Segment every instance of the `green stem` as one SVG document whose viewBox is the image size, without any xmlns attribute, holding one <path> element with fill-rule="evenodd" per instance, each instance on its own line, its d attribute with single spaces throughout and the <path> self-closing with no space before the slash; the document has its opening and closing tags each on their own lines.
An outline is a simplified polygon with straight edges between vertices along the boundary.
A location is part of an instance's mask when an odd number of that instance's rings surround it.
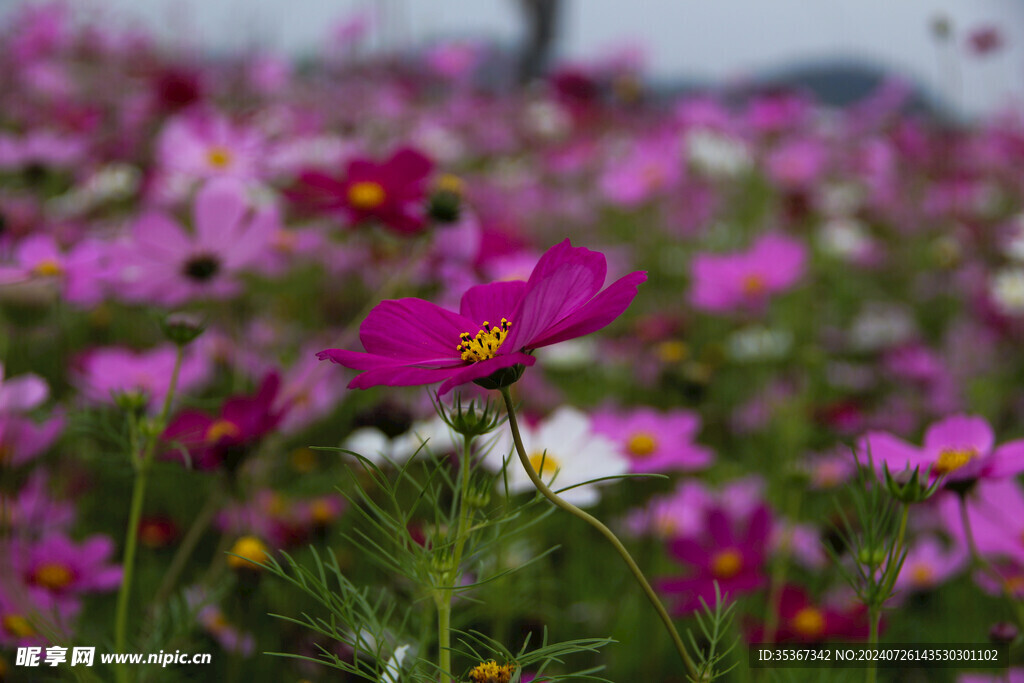
<svg viewBox="0 0 1024 683">
<path fill-rule="evenodd" d="M 869 646 L 878 646 L 879 626 L 881 611 L 877 606 L 869 606 Z M 875 683 L 877 674 L 877 662 L 873 659 L 869 664 L 866 679 L 867 683 Z"/>
<path fill-rule="evenodd" d="M 160 414 L 146 434 L 145 446 L 141 457 L 135 463 L 135 474 L 125 539 L 125 547 L 123 559 L 123 576 L 118 595 L 115 619 L 115 652 L 124 652 L 127 639 L 128 607 L 134 574 L 139 524 L 147 487 L 149 474 L 157 443 L 166 423 L 179 375 L 185 349 L 179 344 L 170 381 Z M 117 680 L 123 682 L 129 680 L 128 667 L 116 667 Z"/>
<path fill-rule="evenodd" d="M 585 522 L 594 528 L 608 540 L 629 568 L 664 624 L 691 678 L 697 679 L 697 670 L 672 620 L 644 575 L 625 547 L 612 531 L 599 520 L 558 496 L 543 482 L 534 469 L 524 448 L 511 396 L 507 386 L 500 389 L 504 400 L 509 420 L 509 424 L 516 450 L 525 470 L 535 487 L 553 504 Z"/>
<path fill-rule="evenodd" d="M 186 564 L 220 507 L 223 497 L 223 489 L 219 486 L 212 491 L 203 508 L 196 517 L 178 548 L 153 599 L 153 603 L 157 605 L 166 600 L 169 596 Z"/>
<path fill-rule="evenodd" d="M 438 663 L 442 676 L 442 681 L 454 682 L 450 675 L 451 666 L 450 626 L 451 602 L 449 591 L 441 591 L 435 600 L 438 614 L 438 622 L 439 644 Z"/>
</svg>

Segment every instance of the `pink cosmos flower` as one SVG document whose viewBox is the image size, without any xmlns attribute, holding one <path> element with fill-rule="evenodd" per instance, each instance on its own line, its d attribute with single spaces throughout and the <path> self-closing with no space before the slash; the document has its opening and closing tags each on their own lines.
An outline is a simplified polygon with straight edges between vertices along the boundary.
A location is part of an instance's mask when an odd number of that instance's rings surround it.
<svg viewBox="0 0 1024 683">
<path fill-rule="evenodd" d="M 407 234 L 416 233 L 424 227 L 426 220 L 426 201 L 427 181 L 433 169 L 433 161 L 418 151 L 408 147 L 397 151 L 383 163 L 366 158 L 355 158 L 348 163 L 344 175 L 338 177 L 319 171 L 312 170 L 301 173 L 296 187 L 289 192 L 290 198 L 297 203 L 319 211 L 342 211 L 354 225 L 374 218 L 396 232 Z"/>
<path fill-rule="evenodd" d="M 29 417 L 13 415 L 0 415 L 0 466 L 18 466 L 30 461 L 50 447 L 60 435 L 64 426 L 64 417 L 60 414 L 56 414 L 39 424 Z"/>
<path fill-rule="evenodd" d="M 861 605 L 843 609 L 814 602 L 802 589 L 795 586 L 788 586 L 783 589 L 779 605 L 779 623 L 775 642 L 818 642 L 833 637 L 843 637 L 849 639 L 860 639 L 868 637 L 868 626 L 866 610 Z M 762 642 L 764 638 L 764 630 L 756 627 L 749 637 L 749 642 Z"/>
<path fill-rule="evenodd" d="M 174 306 L 199 297 L 225 298 L 239 291 L 235 274 L 257 262 L 268 246 L 271 236 L 280 229 L 277 211 L 272 207 L 260 208 L 246 221 L 248 207 L 243 186 L 230 178 L 209 181 L 197 194 L 194 209 L 195 233 L 186 232 L 176 221 L 163 214 L 150 213 L 137 220 L 133 229 L 133 243 L 123 249 L 115 278 L 127 299 L 152 301 Z"/>
<path fill-rule="evenodd" d="M 662 412 L 647 408 L 641 408 L 633 411 L 620 413 L 604 412 L 594 415 L 594 428 L 596 432 L 607 436 L 618 443 L 630 460 L 630 472 L 656 473 L 671 470 L 692 470 L 708 466 L 714 457 L 711 449 L 692 443 L 700 429 L 700 416 L 685 410 Z"/>
<path fill-rule="evenodd" d="M 257 131 L 233 124 L 224 115 L 192 112 L 172 119 L 168 122 L 156 141 L 158 164 L 165 171 L 192 179 L 206 179 L 218 177 L 231 177 L 244 180 L 260 177 L 264 143 Z"/>
<path fill-rule="evenodd" d="M 693 286 L 690 295 L 692 306 L 704 311 L 721 312 L 742 309 L 756 309 L 764 306 L 770 295 L 789 289 L 803 276 L 807 254 L 806 247 L 798 241 L 781 234 L 766 234 L 759 238 L 749 250 L 725 254 L 697 254 L 692 263 Z"/>
<path fill-rule="evenodd" d="M 232 469 L 236 468 L 245 454 L 245 450 L 278 426 L 284 414 L 284 409 L 275 408 L 281 378 L 274 372 L 265 377 L 254 396 L 235 396 L 226 400 L 217 417 L 195 410 L 182 410 L 166 428 L 162 436 L 163 441 L 169 445 L 177 444 L 188 450 L 191 467 L 200 470 L 212 470 L 222 465 Z M 168 456 L 174 458 L 182 457 L 178 450 L 169 450 Z"/>
<path fill-rule="evenodd" d="M 75 519 L 75 507 L 73 503 L 51 499 L 47 487 L 47 476 L 42 469 L 36 469 L 17 493 L 11 497 L 0 492 L 0 528 L 17 537 L 38 537 L 67 529 Z"/>
<path fill-rule="evenodd" d="M 945 474 L 950 481 L 964 481 L 981 477 L 990 478 L 1006 477 L 1024 471 L 1024 440 L 1012 441 L 996 448 L 992 429 L 984 418 L 976 416 L 954 415 L 933 424 L 925 431 L 923 447 L 912 445 L 886 432 L 870 432 L 863 437 L 859 447 L 865 458 L 869 451 L 876 468 L 885 465 L 894 473 L 919 467 L 922 473 L 928 467 L 933 478 Z"/>
<path fill-rule="evenodd" d="M 642 143 L 632 149 L 623 157 L 617 157 L 610 160 L 609 166 L 600 178 L 600 186 L 603 193 L 608 199 L 617 204 L 629 207 L 637 206 L 655 196 L 669 192 L 677 185 L 682 173 L 683 165 L 675 145 L 664 139 L 655 139 Z"/>
<path fill-rule="evenodd" d="M 140 392 L 146 396 L 150 410 L 160 408 L 169 386 L 177 352 L 173 345 L 168 344 L 146 351 L 135 351 L 120 347 L 97 348 L 87 352 L 80 358 L 74 379 L 83 396 L 92 401 L 110 403 L 117 393 Z M 186 352 L 179 371 L 177 392 L 188 392 L 198 387 L 209 377 L 211 369 L 207 358 L 201 354 Z"/>
<path fill-rule="evenodd" d="M 97 304 L 102 298 L 101 281 L 103 249 L 100 244 L 92 240 L 84 240 L 65 252 L 57 244 L 52 235 L 36 234 L 25 238 L 14 249 L 15 266 L 0 266 L 0 282 L 49 280 L 58 283 L 62 296 L 68 301 L 85 305 Z"/>
<path fill-rule="evenodd" d="M 929 536 L 915 542 L 910 548 L 895 585 L 897 591 L 928 591 L 933 590 L 956 574 L 966 568 L 968 557 L 966 550 L 963 546 L 945 547 L 935 536 Z"/>
<path fill-rule="evenodd" d="M 1014 478 L 1007 478 L 998 480 L 981 480 L 965 496 L 968 519 L 976 546 L 980 554 L 987 557 L 1004 557 L 1024 566 L 1024 545 L 1021 541 L 1024 536 L 1024 490 Z M 968 543 L 962 520 L 960 501 L 957 496 L 947 495 L 936 501 L 942 526 L 954 539 L 960 548 L 966 550 Z"/>
<path fill-rule="evenodd" d="M 62 534 L 53 534 L 38 542 L 27 545 L 19 544 L 13 559 L 17 570 L 32 594 L 40 594 L 44 600 L 49 597 L 59 601 L 75 601 L 83 593 L 107 591 L 119 586 L 122 573 L 121 567 L 107 564 L 115 550 L 113 541 L 105 535 L 92 535 L 80 543 L 76 543 Z"/>
<path fill-rule="evenodd" d="M 360 327 L 360 337 L 366 352 L 331 349 L 320 352 L 317 356 L 363 372 L 352 380 L 348 387 L 363 389 L 378 385 L 407 386 L 443 382 L 438 393 L 442 395 L 461 384 L 484 379 L 505 368 L 534 365 L 531 350 L 588 334 L 611 324 L 632 302 L 639 284 L 646 280 L 646 272 L 632 272 L 602 290 L 608 268 L 603 254 L 572 245 L 566 240 L 548 250 L 537 263 L 528 281 L 499 282 L 472 287 L 463 295 L 459 314 L 416 298 L 384 301 L 372 310 Z"/>
<path fill-rule="evenodd" d="M 663 579 L 657 583 L 661 591 L 681 596 L 675 610 L 676 614 L 685 614 L 701 608 L 700 597 L 710 605 L 714 603 L 716 581 L 723 593 L 731 598 L 757 590 L 766 584 L 764 569 L 771 523 L 768 507 L 761 505 L 748 515 L 732 516 L 723 508 L 713 507 L 706 510 L 701 534 L 693 537 L 677 537 L 669 543 L 669 551 L 678 560 L 689 567 L 688 575 L 679 578 Z"/>
<path fill-rule="evenodd" d="M 37 375 L 29 373 L 12 378 L 4 379 L 4 366 L 0 362 L 0 415 L 27 412 L 41 405 L 47 398 L 49 394 L 49 390 L 45 381 Z"/>
</svg>

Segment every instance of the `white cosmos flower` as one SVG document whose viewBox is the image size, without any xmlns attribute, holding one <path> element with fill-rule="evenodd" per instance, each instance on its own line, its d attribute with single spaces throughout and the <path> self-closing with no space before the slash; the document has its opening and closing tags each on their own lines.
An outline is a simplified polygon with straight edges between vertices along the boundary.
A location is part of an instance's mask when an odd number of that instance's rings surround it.
<svg viewBox="0 0 1024 683">
<path fill-rule="evenodd" d="M 524 448 L 534 468 L 555 492 L 570 486 L 600 478 L 622 475 L 628 472 L 629 466 L 628 460 L 615 443 L 609 439 L 593 432 L 590 417 L 578 410 L 570 407 L 561 407 L 535 427 L 520 424 Z M 513 493 L 531 491 L 534 487 L 517 456 L 513 454 L 507 470 L 509 491 Z M 592 505 L 599 500 L 601 483 L 575 487 L 558 495 L 579 507 Z M 495 469 L 501 468 L 502 461 L 512 453 L 513 443 L 509 430 L 505 426 L 496 444 L 485 456 L 485 463 Z"/>
</svg>

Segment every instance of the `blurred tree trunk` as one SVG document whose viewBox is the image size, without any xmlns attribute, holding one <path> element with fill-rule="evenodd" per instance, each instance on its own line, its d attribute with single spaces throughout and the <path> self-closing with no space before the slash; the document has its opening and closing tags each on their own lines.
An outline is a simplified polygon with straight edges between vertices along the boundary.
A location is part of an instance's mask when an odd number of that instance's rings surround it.
<svg viewBox="0 0 1024 683">
<path fill-rule="evenodd" d="M 527 22 L 527 31 L 518 66 L 518 76 L 520 83 L 526 83 L 542 75 L 550 58 L 558 30 L 559 14 L 561 0 L 517 0 Z"/>
</svg>

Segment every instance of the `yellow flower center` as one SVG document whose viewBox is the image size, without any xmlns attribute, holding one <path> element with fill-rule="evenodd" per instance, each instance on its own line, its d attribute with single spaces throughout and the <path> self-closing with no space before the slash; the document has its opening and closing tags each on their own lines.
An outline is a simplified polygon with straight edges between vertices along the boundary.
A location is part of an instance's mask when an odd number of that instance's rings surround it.
<svg viewBox="0 0 1024 683">
<path fill-rule="evenodd" d="M 475 337 L 471 337 L 469 333 L 461 333 L 461 341 L 455 349 L 460 352 L 462 360 L 472 362 L 477 362 L 495 357 L 498 350 L 504 342 L 511 324 L 503 317 L 499 327 L 492 328 L 489 322 L 485 321 Z"/>
<path fill-rule="evenodd" d="M 935 573 L 931 567 L 923 564 L 919 564 L 912 569 L 911 576 L 914 583 L 919 586 L 930 586 L 934 581 Z"/>
<path fill-rule="evenodd" d="M 657 448 L 657 442 L 654 436 L 648 432 L 637 432 L 630 437 L 627 443 L 627 449 L 630 455 L 637 457 L 643 457 L 651 455 Z"/>
<path fill-rule="evenodd" d="M 10 614 L 5 616 L 1 622 L 5 631 L 15 638 L 27 638 L 36 635 L 36 631 L 31 624 L 28 619 L 21 615 L 15 614 Z"/>
<path fill-rule="evenodd" d="M 59 563 L 46 563 L 41 565 L 33 572 L 32 579 L 35 584 L 54 591 L 58 591 L 67 587 L 73 581 L 73 575 L 70 569 L 64 565 Z"/>
<path fill-rule="evenodd" d="M 560 464 L 558 460 L 549 453 L 543 452 L 536 452 L 530 456 L 529 462 L 538 475 L 542 477 L 548 474 L 555 475 L 560 468 Z"/>
<path fill-rule="evenodd" d="M 499 665 L 493 660 L 479 664 L 471 669 L 468 675 L 469 680 L 473 683 L 509 683 L 516 670 L 516 665 L 511 663 L 507 664 Z"/>
<path fill-rule="evenodd" d="M 43 277 L 53 277 L 61 275 L 64 271 L 60 263 L 53 259 L 45 259 L 37 264 L 33 269 L 34 274 Z"/>
<path fill-rule="evenodd" d="M 234 569 L 245 569 L 260 570 L 259 565 L 251 563 L 262 563 L 267 560 L 266 553 L 267 547 L 260 539 L 254 536 L 243 536 L 236 541 L 230 550 L 227 560 L 229 566 Z"/>
<path fill-rule="evenodd" d="M 933 472 L 938 475 L 947 474 L 964 466 L 977 456 L 977 451 L 971 447 L 964 449 L 945 449 L 941 451 L 933 469 Z"/>
<path fill-rule="evenodd" d="M 209 148 L 207 152 L 207 161 L 211 167 L 219 170 L 223 170 L 232 164 L 233 156 L 230 150 L 223 146 L 218 145 Z"/>
<path fill-rule="evenodd" d="M 809 638 L 813 638 L 819 636 L 824 632 L 825 626 L 825 618 L 821 611 L 813 607 L 808 606 L 801 609 L 793 616 L 790 622 L 793 629 L 802 636 Z"/>
<path fill-rule="evenodd" d="M 687 346 L 684 342 L 676 340 L 667 340 L 658 344 L 655 349 L 656 354 L 660 361 L 664 363 L 677 363 L 683 360 L 687 357 L 689 350 Z"/>
<path fill-rule="evenodd" d="M 384 203 L 386 195 L 384 188 L 378 183 L 370 181 L 363 181 L 354 183 L 349 187 L 347 195 L 349 204 L 354 208 L 361 210 L 372 210 Z"/>
<path fill-rule="evenodd" d="M 218 419 L 210 424 L 205 433 L 204 440 L 209 444 L 215 444 L 223 438 L 237 438 L 241 435 L 241 431 L 239 427 L 231 421 L 224 419 Z"/>
<path fill-rule="evenodd" d="M 313 502 L 310 507 L 310 517 L 313 522 L 321 525 L 329 523 L 335 519 L 335 510 L 328 500 L 322 499 L 318 499 Z"/>
<path fill-rule="evenodd" d="M 759 295 L 765 291 L 766 287 L 766 283 L 764 277 L 759 274 L 753 273 L 743 276 L 742 283 L 742 290 L 745 295 L 749 297 L 753 297 Z"/>
<path fill-rule="evenodd" d="M 718 552 L 714 555 L 711 562 L 710 567 L 714 576 L 720 579 L 728 579 L 737 575 L 741 571 L 743 564 L 742 555 L 737 549 L 729 549 Z"/>
</svg>

